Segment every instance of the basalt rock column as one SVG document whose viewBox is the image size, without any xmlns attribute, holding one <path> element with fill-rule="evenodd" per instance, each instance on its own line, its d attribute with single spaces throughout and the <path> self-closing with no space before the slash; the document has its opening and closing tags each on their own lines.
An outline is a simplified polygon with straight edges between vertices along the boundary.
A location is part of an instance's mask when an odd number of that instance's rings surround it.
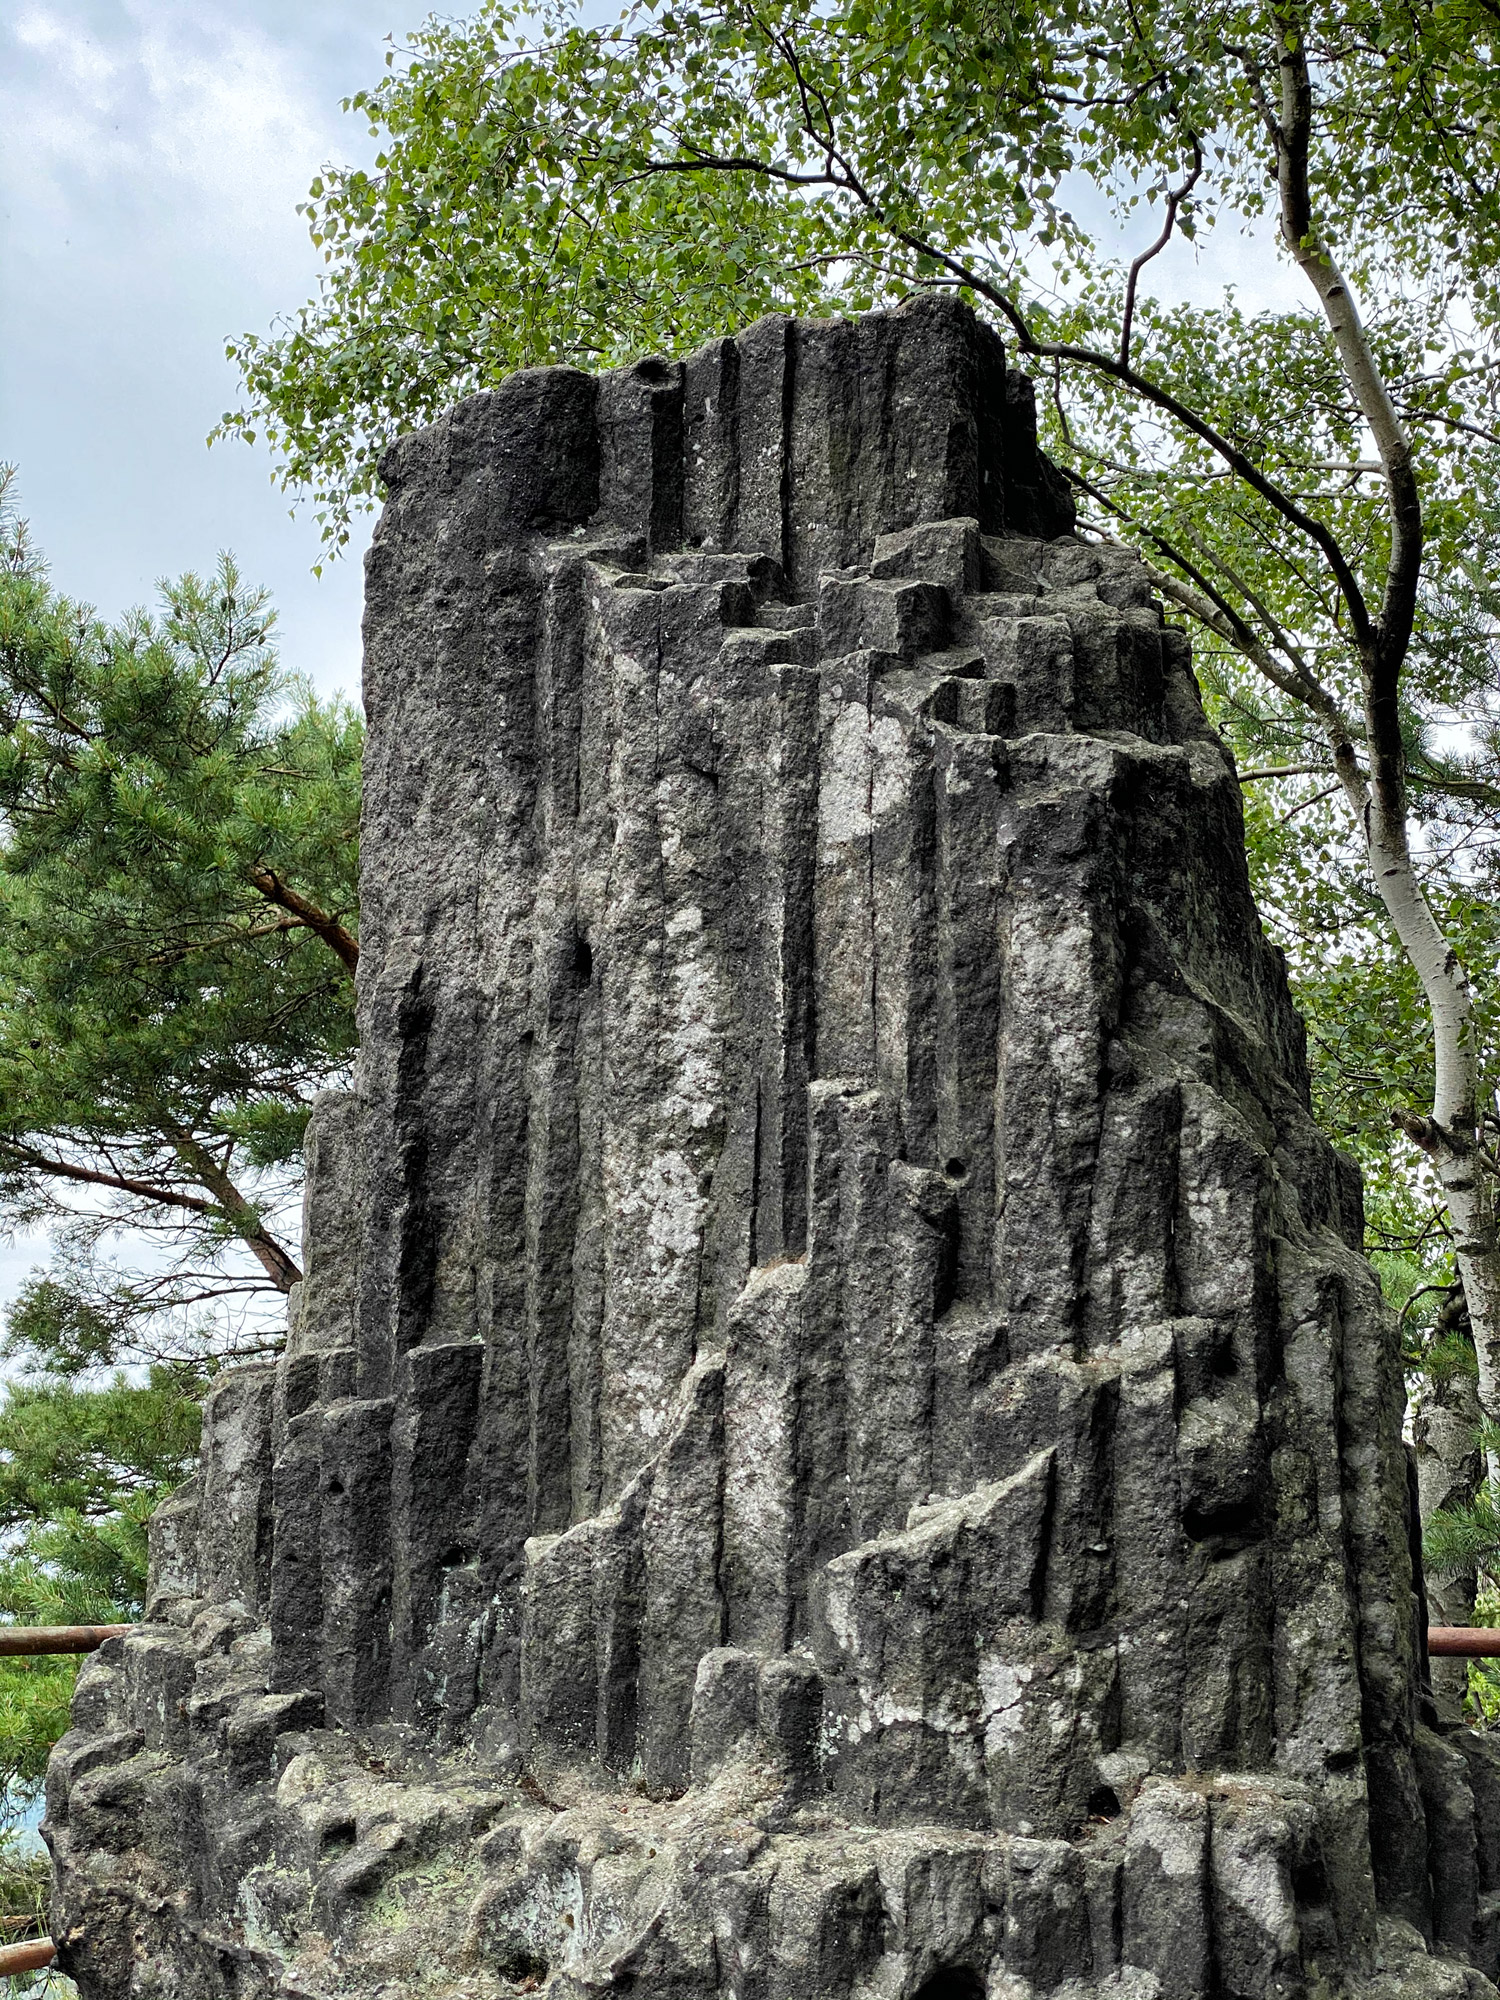
<svg viewBox="0 0 1500 2000">
<path fill-rule="evenodd" d="M 62 1956 L 89 1995 L 650 1993 L 694 2000 L 1017 2000 L 1067 1989 L 1189 2000 L 1341 1989 L 1481 1994 L 1494 1967 L 1499 1787 L 1486 1746 L 1423 1707 L 1397 1343 L 1360 1248 L 1359 1181 L 1310 1123 L 1301 1028 L 1249 897 L 1236 775 L 1201 713 L 1184 637 L 1166 627 L 1133 558 L 1076 541 L 1065 487 L 1036 449 L 1029 387 L 965 308 L 934 299 L 851 322 L 766 321 L 679 364 L 520 374 L 395 447 L 368 577 L 361 1060 L 356 1091 L 319 1107 L 310 1141 L 306 1279 L 280 1365 L 231 1377 L 209 1399 L 201 1479 L 158 1516 L 152 1621 L 88 1667 L 48 1794 Z"/>
</svg>

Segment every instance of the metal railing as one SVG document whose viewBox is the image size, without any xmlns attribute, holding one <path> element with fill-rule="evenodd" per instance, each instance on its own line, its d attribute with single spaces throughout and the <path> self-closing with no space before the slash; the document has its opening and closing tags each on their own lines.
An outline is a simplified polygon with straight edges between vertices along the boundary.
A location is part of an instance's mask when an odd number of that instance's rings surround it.
<svg viewBox="0 0 1500 2000">
<path fill-rule="evenodd" d="M 0 1947 L 0 1978 L 8 1978 L 48 1968 L 54 1961 L 56 1954 L 55 1944 L 49 1936 Z"/>
<path fill-rule="evenodd" d="M 1427 1634 L 1427 1647 L 1430 1656 L 1500 1657 L 1500 1629 L 1484 1628 L 1429 1626 Z"/>
<path fill-rule="evenodd" d="M 37 1656 L 87 1653 L 96 1649 L 108 1639 L 123 1635 L 133 1629 L 128 1623 L 97 1626 L 26 1627 L 0 1626 L 0 1657 Z"/>
</svg>

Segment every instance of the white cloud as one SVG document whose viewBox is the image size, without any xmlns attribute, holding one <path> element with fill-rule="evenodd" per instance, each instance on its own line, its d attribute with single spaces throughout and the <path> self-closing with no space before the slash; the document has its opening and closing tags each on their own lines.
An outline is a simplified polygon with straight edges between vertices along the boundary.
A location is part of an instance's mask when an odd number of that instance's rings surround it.
<svg viewBox="0 0 1500 2000">
<path fill-rule="evenodd" d="M 381 74 L 381 34 L 405 12 L 385 16 L 367 0 L 122 0 L 26 0 L 0 15 L 0 128 L 5 194 L 0 293 L 0 457 L 20 463 L 22 500 L 61 587 L 112 614 L 153 596 L 157 577 L 210 564 L 219 547 L 235 548 L 247 573 L 274 588 L 288 661 L 321 682 L 353 686 L 358 675 L 358 564 L 315 584 L 310 571 L 319 547 L 311 521 L 290 522 L 265 454 L 234 445 L 207 452 L 206 434 L 237 393 L 224 339 L 264 328 L 312 293 L 323 265 L 295 208 L 325 160 L 359 158 L 370 150 L 363 122 L 343 118 L 339 99 Z"/>
<path fill-rule="evenodd" d="M 293 260 L 310 270 L 311 253 L 295 209 L 318 165 L 347 141 L 335 94 L 320 87 L 296 48 L 274 38 L 245 13 L 234 18 L 150 0 L 135 0 L 102 21 L 75 4 L 33 5 L 22 12 L 9 30 L 14 52 L 0 88 L 0 111 L 12 140 L 8 174 L 13 225 L 24 240 L 44 229 L 90 232 L 102 213 L 129 220 L 112 247 L 116 259 L 139 258 L 151 240 L 169 239 L 175 249 L 229 248 L 243 276 L 247 261 L 269 276 Z"/>
</svg>

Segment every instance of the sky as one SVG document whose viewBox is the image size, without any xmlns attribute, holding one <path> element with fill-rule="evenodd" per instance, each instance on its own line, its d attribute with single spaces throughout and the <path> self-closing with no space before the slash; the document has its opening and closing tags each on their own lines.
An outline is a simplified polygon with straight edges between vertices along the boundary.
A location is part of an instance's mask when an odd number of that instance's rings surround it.
<svg viewBox="0 0 1500 2000">
<path fill-rule="evenodd" d="M 386 36 L 425 10 L 397 0 L 10 0 L 0 11 L 0 459 L 17 465 L 20 502 L 59 588 L 112 616 L 153 598 L 159 577 L 210 566 L 221 549 L 233 549 L 248 579 L 268 585 L 279 608 L 282 659 L 324 689 L 359 690 L 360 549 L 314 577 L 320 542 L 309 514 L 292 520 L 265 451 L 234 442 L 206 448 L 206 434 L 235 397 L 235 375 L 223 352 L 226 336 L 265 328 L 312 294 L 321 264 L 295 208 L 324 161 L 356 159 L 371 148 L 363 122 L 343 115 L 339 99 L 380 78 Z M 39 1260 L 42 1245 L 0 1245 L 0 1303 Z"/>
<path fill-rule="evenodd" d="M 357 556 L 314 578 L 318 534 L 309 516 L 288 518 L 288 498 L 272 484 L 269 453 L 234 442 L 206 448 L 206 434 L 235 397 L 235 373 L 222 352 L 227 335 L 266 328 L 315 289 L 320 262 L 295 207 L 323 161 L 356 157 L 369 147 L 363 122 L 343 115 L 338 100 L 381 74 L 384 34 L 409 22 L 413 8 L 371 0 L 13 0 L 0 14 L 0 199 L 0 457 L 18 465 L 21 506 L 61 588 L 111 614 L 152 598 L 159 577 L 209 565 L 221 548 L 232 548 L 248 576 L 271 587 L 280 610 L 283 658 L 325 688 L 357 688 L 360 567 Z"/>
</svg>

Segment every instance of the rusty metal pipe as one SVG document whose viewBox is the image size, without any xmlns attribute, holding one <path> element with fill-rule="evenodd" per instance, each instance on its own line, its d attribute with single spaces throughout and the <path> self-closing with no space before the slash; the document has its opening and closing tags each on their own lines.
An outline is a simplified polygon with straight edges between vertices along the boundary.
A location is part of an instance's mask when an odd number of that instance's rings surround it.
<svg viewBox="0 0 1500 2000">
<path fill-rule="evenodd" d="M 51 1965 L 56 1955 L 56 1948 L 52 1939 L 47 1937 L 0 1948 L 0 1977 L 9 1977 L 44 1969 Z"/>
<path fill-rule="evenodd" d="M 1461 1627 L 1429 1626 L 1427 1633 L 1427 1651 L 1432 1656 L 1500 1657 L 1500 1629 Z"/>
<path fill-rule="evenodd" d="M 128 1623 L 98 1626 L 24 1627 L 18 1626 L 0 1626 L 0 1657 L 79 1654 L 93 1651 L 109 1639 L 123 1634 L 132 1629 Z"/>
</svg>

